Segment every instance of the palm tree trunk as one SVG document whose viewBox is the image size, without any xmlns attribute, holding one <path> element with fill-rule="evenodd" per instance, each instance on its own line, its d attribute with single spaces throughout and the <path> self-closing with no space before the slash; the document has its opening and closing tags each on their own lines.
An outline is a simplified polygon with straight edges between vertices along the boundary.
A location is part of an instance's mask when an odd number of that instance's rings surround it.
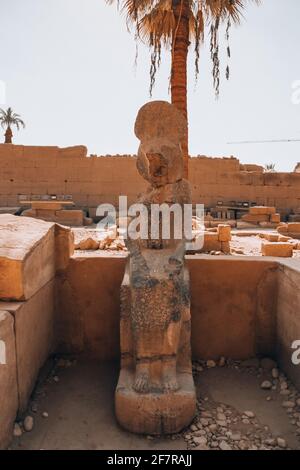
<svg viewBox="0 0 300 470">
<path fill-rule="evenodd" d="M 171 92 L 172 102 L 183 114 L 187 121 L 186 134 L 184 139 L 182 142 L 183 160 L 184 172 L 184 178 L 188 178 L 188 163 L 189 159 L 188 140 L 188 123 L 187 100 L 187 62 L 189 43 L 189 0 L 172 0 L 172 6 L 175 18 L 175 28 L 173 34 L 172 62 L 171 69 Z"/>
<path fill-rule="evenodd" d="M 5 144 L 11 144 L 12 142 L 12 140 L 13 134 L 11 129 L 9 125 L 5 133 Z"/>
</svg>

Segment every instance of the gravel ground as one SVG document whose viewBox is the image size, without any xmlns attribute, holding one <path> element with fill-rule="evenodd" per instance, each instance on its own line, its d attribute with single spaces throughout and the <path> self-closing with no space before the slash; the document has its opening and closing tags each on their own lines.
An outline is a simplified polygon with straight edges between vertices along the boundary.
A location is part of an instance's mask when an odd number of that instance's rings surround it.
<svg viewBox="0 0 300 470">
<path fill-rule="evenodd" d="M 11 449 L 92 449 L 139 450 L 143 449 L 162 450 L 180 450 L 185 449 L 196 450 L 277 450 L 300 449 L 300 394 L 271 359 L 250 359 L 246 361 L 233 361 L 222 358 L 218 361 L 198 361 L 193 363 L 193 370 L 197 392 L 197 414 L 192 424 L 180 434 L 164 437 L 136 436 L 121 429 L 116 422 L 114 414 L 114 393 L 119 371 L 117 364 L 100 364 L 92 361 L 63 358 L 56 358 L 51 368 L 42 374 L 27 412 L 22 420 L 15 424 L 14 438 Z"/>
</svg>

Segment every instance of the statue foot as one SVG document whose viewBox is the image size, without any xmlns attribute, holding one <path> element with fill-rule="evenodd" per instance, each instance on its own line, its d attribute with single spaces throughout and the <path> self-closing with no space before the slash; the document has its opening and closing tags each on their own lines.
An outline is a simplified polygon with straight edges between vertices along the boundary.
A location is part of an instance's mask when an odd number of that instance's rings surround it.
<svg viewBox="0 0 300 470">
<path fill-rule="evenodd" d="M 149 376 L 147 373 L 143 372 L 139 373 L 137 373 L 136 376 L 135 381 L 133 385 L 133 389 L 138 393 L 148 393 L 149 391 Z"/>
<path fill-rule="evenodd" d="M 169 392 L 174 392 L 178 390 L 179 386 L 177 380 L 176 360 L 172 359 L 173 360 L 164 360 L 163 367 L 162 377 L 163 381 L 163 387 L 164 391 Z"/>
<path fill-rule="evenodd" d="M 176 378 L 175 377 L 171 377 L 169 378 L 165 378 L 164 381 L 164 391 L 169 392 L 174 392 L 178 390 L 179 388 L 179 386 Z"/>
</svg>

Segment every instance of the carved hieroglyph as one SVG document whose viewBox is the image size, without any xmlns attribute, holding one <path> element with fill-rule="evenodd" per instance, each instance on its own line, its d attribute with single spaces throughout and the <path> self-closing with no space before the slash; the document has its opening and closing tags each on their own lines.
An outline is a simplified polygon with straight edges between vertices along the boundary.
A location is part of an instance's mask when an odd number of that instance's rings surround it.
<svg viewBox="0 0 300 470">
<path fill-rule="evenodd" d="M 135 126 L 135 133 L 141 142 L 138 153 L 137 164 L 138 171 L 151 184 L 146 192 L 140 196 L 138 201 L 148 208 L 148 239 L 127 240 L 130 256 L 121 290 L 121 371 L 116 392 L 116 414 L 121 425 L 130 431 L 151 434 L 163 434 L 177 432 L 190 423 L 195 413 L 196 401 L 191 364 L 190 335 L 190 305 L 188 272 L 184 265 L 185 239 L 174 235 L 176 219 L 171 216 L 171 235 L 169 239 L 163 239 L 160 221 L 156 228 L 160 228 L 154 238 L 151 229 L 151 204 L 183 205 L 191 202 L 190 187 L 188 182 L 182 178 L 183 168 L 182 152 L 180 145 L 185 127 L 184 118 L 174 106 L 166 102 L 151 102 L 142 107 L 138 115 Z"/>
</svg>

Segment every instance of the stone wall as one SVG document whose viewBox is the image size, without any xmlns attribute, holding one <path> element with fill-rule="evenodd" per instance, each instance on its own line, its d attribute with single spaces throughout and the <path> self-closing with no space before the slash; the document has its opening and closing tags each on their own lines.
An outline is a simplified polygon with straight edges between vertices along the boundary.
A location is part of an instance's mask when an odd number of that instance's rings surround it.
<svg viewBox="0 0 300 470">
<path fill-rule="evenodd" d="M 223 355 L 229 357 L 239 359 L 252 357 L 257 354 L 273 356 L 276 351 L 276 327 L 278 266 L 276 261 L 251 258 L 239 259 L 227 257 L 187 256 L 187 263 L 190 271 L 191 283 L 192 346 L 194 358 L 217 358 Z M 127 257 L 123 255 L 108 256 L 104 253 L 99 255 L 91 254 L 80 255 L 75 253 L 62 277 L 57 280 L 56 330 L 57 350 L 62 353 L 78 353 L 101 359 L 119 359 L 120 286 L 123 278 Z"/>
<path fill-rule="evenodd" d="M 296 268 L 294 264 L 289 261 L 285 261 L 280 264 L 278 284 L 279 288 L 278 295 L 277 333 L 277 354 L 280 359 L 280 364 L 292 379 L 299 389 L 300 385 L 300 365 L 293 364 L 291 360 L 292 353 L 296 351 L 292 349 L 292 343 L 296 340 L 300 341 L 300 278 L 299 269 Z"/>
<path fill-rule="evenodd" d="M 66 194 L 72 195 L 76 205 L 80 207 L 95 208 L 99 204 L 105 202 L 116 204 L 120 195 L 127 195 L 130 203 L 135 201 L 137 194 L 144 190 L 145 184 L 136 170 L 134 157 L 128 156 L 87 157 L 87 149 L 83 147 L 74 147 L 63 149 L 56 147 L 35 147 L 0 144 L 0 206 L 18 206 L 18 195 Z M 204 203 L 209 206 L 214 206 L 220 200 L 227 202 L 233 200 L 252 201 L 260 205 L 276 206 L 283 214 L 300 207 L 300 173 L 263 173 L 262 168 L 256 165 L 240 165 L 239 160 L 235 158 L 217 158 L 197 157 L 191 159 L 189 168 L 193 199 L 193 203 Z"/>
</svg>

